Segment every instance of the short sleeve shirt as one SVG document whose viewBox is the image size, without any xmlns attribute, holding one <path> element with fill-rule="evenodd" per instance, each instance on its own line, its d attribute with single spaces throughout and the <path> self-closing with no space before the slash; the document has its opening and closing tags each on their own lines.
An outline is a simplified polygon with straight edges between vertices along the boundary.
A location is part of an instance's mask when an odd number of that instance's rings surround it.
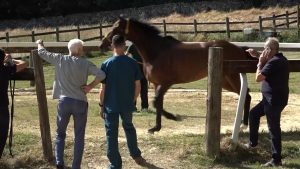
<svg viewBox="0 0 300 169">
<path fill-rule="evenodd" d="M 289 90 L 288 83 L 289 79 L 289 75 L 288 60 L 281 53 L 277 53 L 273 58 L 269 60 L 263 68 L 261 72 L 266 78 L 262 83 L 261 90 L 263 95 L 271 105 L 286 105 L 288 101 Z"/>
<path fill-rule="evenodd" d="M 8 84 L 10 77 L 14 75 L 16 72 L 16 65 L 12 65 L 14 66 L 0 66 L 0 101 L 0 107 L 5 107 L 9 105 L 8 92 Z"/>
<path fill-rule="evenodd" d="M 103 62 L 101 66 L 101 70 L 105 72 L 107 78 L 101 82 L 105 84 L 104 106 L 108 113 L 115 112 L 131 112 L 135 110 L 134 100 L 135 90 L 135 81 L 141 79 L 141 73 L 135 60 L 125 55 L 123 56 L 114 56 L 110 58 Z"/>
</svg>

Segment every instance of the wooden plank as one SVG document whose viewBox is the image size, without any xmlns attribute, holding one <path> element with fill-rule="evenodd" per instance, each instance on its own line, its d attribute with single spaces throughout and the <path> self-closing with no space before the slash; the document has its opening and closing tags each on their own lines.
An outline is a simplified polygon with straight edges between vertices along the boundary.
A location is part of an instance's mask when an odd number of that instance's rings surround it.
<svg viewBox="0 0 300 169">
<path fill-rule="evenodd" d="M 37 44 L 34 42 L 8 42 L 10 43 L 4 42 L 0 42 L 0 48 L 2 48 L 6 50 L 6 52 L 13 53 L 30 53 L 31 51 L 32 50 L 37 49 Z M 67 48 L 67 46 L 68 42 L 44 42 L 45 46 L 45 47 L 48 51 L 55 52 L 63 53 L 67 53 L 69 52 Z M 84 42 L 84 50 L 87 51 L 97 51 L 101 50 L 99 48 L 100 41 L 94 41 L 90 42 Z"/>
<path fill-rule="evenodd" d="M 44 158 L 48 160 L 48 162 L 52 162 L 53 160 L 53 156 L 52 145 L 50 128 L 47 101 L 46 95 L 45 84 L 43 69 L 42 62 L 41 58 L 38 55 L 37 50 L 33 50 L 31 54 L 33 59 L 35 69 L 34 69 L 36 84 L 36 91 L 38 103 L 39 113 L 40 129 L 42 141 L 43 152 Z"/>
<path fill-rule="evenodd" d="M 223 57 L 223 49 L 219 47 L 209 47 L 208 70 L 208 80 L 207 103 L 206 128 L 206 154 L 210 157 L 214 158 L 220 156 L 220 136 L 221 114 L 222 87 Z"/>
<path fill-rule="evenodd" d="M 237 73 L 235 72 L 244 73 L 254 73 L 256 72 L 258 60 L 250 60 L 252 61 L 246 60 L 224 60 L 224 71 L 228 72 Z M 292 72 L 300 72 L 300 60 L 288 60 L 289 64 L 289 71 Z"/>
<path fill-rule="evenodd" d="M 259 50 L 263 50 L 263 49 L 265 42 L 230 42 L 238 46 L 246 46 L 250 48 L 253 48 Z M 299 52 L 300 50 L 300 43 L 280 43 L 279 45 L 280 47 L 280 51 L 295 51 Z"/>
<path fill-rule="evenodd" d="M 31 51 L 32 50 L 37 48 L 37 44 L 34 42 L 0 42 L 0 48 L 2 48 L 11 53 L 30 53 Z M 57 52 L 68 53 L 67 44 L 69 42 L 44 42 L 46 49 L 52 52 Z M 238 46 L 245 46 L 256 49 L 261 50 L 263 50 L 263 47 L 265 42 L 230 42 Z M 300 51 L 300 43 L 280 43 L 280 51 Z M 87 51 L 99 51 L 99 45 L 102 41 L 91 41 L 89 42 L 84 42 L 84 50 Z M 187 43 L 198 43 L 196 42 L 184 42 Z M 197 31 L 199 32 L 197 33 L 201 32 L 203 31 Z"/>
</svg>

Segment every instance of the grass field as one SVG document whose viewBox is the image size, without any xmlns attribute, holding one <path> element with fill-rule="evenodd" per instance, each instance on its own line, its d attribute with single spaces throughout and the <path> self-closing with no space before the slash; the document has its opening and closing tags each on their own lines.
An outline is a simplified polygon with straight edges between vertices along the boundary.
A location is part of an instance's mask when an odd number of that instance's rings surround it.
<svg viewBox="0 0 300 169">
<path fill-rule="evenodd" d="M 248 136 L 248 130 L 240 133 L 239 144 L 236 151 L 230 151 L 229 146 L 235 114 L 238 95 L 223 91 L 222 96 L 221 147 L 221 157 L 214 159 L 208 158 L 205 154 L 205 140 L 206 98 L 207 78 L 190 83 L 173 85 L 172 88 L 181 89 L 200 89 L 193 92 L 176 92 L 171 90 L 166 94 L 164 105 L 165 109 L 182 117 L 184 121 L 178 122 L 162 119 L 162 130 L 154 135 L 148 134 L 147 130 L 155 124 L 155 112 L 151 104 L 149 112 L 134 113 L 134 121 L 137 131 L 139 146 L 143 153 L 144 158 L 148 161 L 148 165 L 144 167 L 137 166 L 129 156 L 123 130 L 120 129 L 119 146 L 123 162 L 123 168 L 130 169 L 146 168 L 151 169 L 205 169 L 209 168 L 222 169 L 234 169 L 241 168 L 245 169 L 260 168 L 260 164 L 270 160 L 270 143 L 265 118 L 262 117 L 258 149 L 249 151 L 244 149 L 241 144 L 247 142 Z M 7 147 L 0 162 L 0 169 L 55 169 L 54 164 L 46 162 L 43 158 L 37 100 L 34 92 L 24 92 L 24 88 L 34 88 L 29 86 L 29 82 L 16 82 L 17 90 L 15 100 L 14 134 L 13 159 L 9 155 Z M 300 105 L 299 101 L 300 91 L 299 85 L 300 81 L 299 73 L 290 73 L 290 93 L 289 103 L 282 114 L 283 164 L 283 168 L 300 169 Z M 106 155 L 105 133 L 103 120 L 99 118 L 98 95 L 96 91 L 88 95 L 89 101 L 89 111 L 86 131 L 85 150 L 82 165 L 82 169 L 102 169 L 107 168 L 108 161 Z M 287 10 L 295 11 L 295 7 L 291 8 L 284 8 L 276 7 L 263 10 L 259 9 L 241 10 L 226 12 L 212 11 L 186 16 L 175 13 L 167 17 L 159 17 L 149 20 L 153 22 L 165 19 L 169 22 L 175 22 L 182 21 L 189 22 L 196 18 L 200 21 L 210 19 L 210 21 L 224 21 L 227 16 L 233 21 L 248 20 L 257 20 L 258 16 L 270 16 L 274 13 L 283 13 Z M 57 101 L 51 99 L 50 91 L 54 77 L 54 67 L 46 63 L 44 70 L 47 93 L 52 143 L 54 148 L 56 121 L 56 109 Z M 70 167 L 73 155 L 74 124 L 71 119 L 68 129 L 66 141 L 65 158 L 66 165 Z M 251 107 L 261 99 L 259 91 L 259 84 L 254 81 L 254 74 L 247 74 L 249 86 L 251 90 L 252 100 Z M 97 53 L 92 53 L 93 57 L 88 58 L 94 63 L 99 66 L 111 53 L 104 56 Z M 289 59 L 300 59 L 299 52 L 284 52 Z M 32 31 L 21 29 L 7 30 L 14 34 L 21 34 Z M 65 34 L 61 40 L 67 40 L 77 35 L 74 34 Z M 50 42 L 56 39 L 52 37 L 38 37 Z M 154 92 L 151 88 L 149 94 L 150 101 L 152 101 Z M 53 30 L 55 28 L 42 28 L 35 31 Z M 90 37 L 98 32 L 81 35 Z"/>
<path fill-rule="evenodd" d="M 145 167 L 139 167 L 131 159 L 128 153 L 124 133 L 120 128 L 119 146 L 121 154 L 123 158 L 123 167 L 126 168 L 175 169 L 197 169 L 216 168 L 220 169 L 239 168 L 259 168 L 260 164 L 265 162 L 270 159 L 270 143 L 268 138 L 266 122 L 264 118 L 262 119 L 261 132 L 259 140 L 259 148 L 252 151 L 246 150 L 239 145 L 246 142 L 248 137 L 248 130 L 240 134 L 240 142 L 236 151 L 231 152 L 228 147 L 230 141 L 238 95 L 228 92 L 223 92 L 222 106 L 221 137 L 221 156 L 217 159 L 210 159 L 205 154 L 205 137 L 206 91 L 186 92 L 177 92 L 170 90 L 165 97 L 165 107 L 167 111 L 180 115 L 184 121 L 178 122 L 162 119 L 162 130 L 154 135 L 148 134 L 147 130 L 155 124 L 155 114 L 151 105 L 149 112 L 140 112 L 134 114 L 134 121 L 137 131 L 139 146 L 149 164 Z M 15 156 L 14 159 L 10 157 L 7 149 L 5 149 L 4 156 L 0 161 L 0 169 L 20 168 L 33 169 L 39 168 L 48 169 L 54 169 L 55 166 L 46 162 L 42 157 L 42 150 L 39 126 L 38 107 L 37 109 L 36 97 L 34 93 L 28 93 L 16 92 L 16 103 L 14 124 L 15 128 L 13 152 Z M 92 93 L 88 95 L 89 99 L 89 110 L 88 121 L 86 131 L 86 143 L 84 156 L 82 164 L 82 169 L 103 169 L 107 167 L 105 135 L 103 120 L 98 115 L 99 107 L 97 106 L 98 100 L 98 93 Z M 284 168 L 300 168 L 300 134 L 299 130 L 300 124 L 300 114 L 298 113 L 300 109 L 299 98 L 299 94 L 291 94 L 290 98 L 290 102 L 282 114 L 283 146 L 283 158 Z M 66 165 L 70 166 L 72 160 L 73 148 L 73 123 L 71 119 L 68 129 L 67 134 L 65 155 Z M 48 104 L 50 120 L 52 143 L 54 147 L 55 136 L 56 100 L 51 100 L 48 94 Z M 260 98 L 260 93 L 252 92 L 252 106 L 258 102 Z M 153 98 L 153 92 L 151 89 L 149 95 L 151 101 Z"/>
</svg>

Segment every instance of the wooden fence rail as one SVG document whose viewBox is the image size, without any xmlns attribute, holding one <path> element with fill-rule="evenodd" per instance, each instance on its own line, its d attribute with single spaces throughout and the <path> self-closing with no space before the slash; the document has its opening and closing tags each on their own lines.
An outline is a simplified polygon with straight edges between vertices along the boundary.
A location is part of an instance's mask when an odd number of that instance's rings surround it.
<svg viewBox="0 0 300 169">
<path fill-rule="evenodd" d="M 230 18 L 225 18 L 224 22 L 199 22 L 195 18 L 193 22 L 186 23 L 176 22 L 168 22 L 164 19 L 162 22 L 158 22 L 150 23 L 161 28 L 164 35 L 173 34 L 192 34 L 196 35 L 199 34 L 226 33 L 227 37 L 230 38 L 232 33 L 239 32 L 243 32 L 243 29 L 233 29 L 232 26 L 235 25 L 246 25 L 248 28 L 250 23 L 253 29 L 263 35 L 265 31 L 270 32 L 275 32 L 290 29 L 295 29 L 299 31 L 299 26 L 300 22 L 299 5 L 298 6 L 297 11 L 292 12 L 286 11 L 284 14 L 274 15 L 270 17 L 261 17 L 260 15 L 257 21 L 230 21 Z M 32 31 L 31 34 L 17 35 L 11 35 L 7 31 L 4 37 L 0 37 L 0 40 L 4 40 L 9 43 L 12 39 L 22 38 L 26 38 L 31 37 L 32 41 L 36 39 L 35 36 L 55 35 L 55 40 L 58 42 L 62 41 L 62 34 L 69 33 L 76 33 L 77 37 L 82 39 L 85 41 L 102 40 L 103 36 L 103 29 L 111 29 L 112 24 L 104 25 L 103 26 L 101 22 L 99 25 L 90 27 L 81 27 L 77 24 L 76 28 L 68 29 L 62 29 L 58 27 L 53 31 L 45 32 L 40 32 Z M 82 32 L 85 31 L 90 31 L 93 30 L 99 30 L 99 35 L 92 37 L 84 37 L 83 39 Z M 221 30 L 204 30 L 200 29 L 200 26 L 204 26 L 206 25 L 215 25 L 222 28 Z M 173 26 L 181 26 L 181 28 L 175 30 Z M 290 26 L 295 25 L 294 28 Z M 298 32 L 298 38 L 300 35 Z M 187 31 L 187 26 L 189 27 Z"/>
</svg>

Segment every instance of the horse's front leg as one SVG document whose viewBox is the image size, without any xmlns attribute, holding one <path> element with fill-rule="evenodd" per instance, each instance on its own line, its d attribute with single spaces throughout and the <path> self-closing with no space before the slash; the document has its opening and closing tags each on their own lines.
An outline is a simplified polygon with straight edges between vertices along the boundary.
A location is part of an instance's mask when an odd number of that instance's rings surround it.
<svg viewBox="0 0 300 169">
<path fill-rule="evenodd" d="M 155 95 L 153 103 L 154 103 L 154 107 L 156 108 L 156 125 L 152 128 L 148 130 L 148 132 L 153 134 L 154 132 L 159 131 L 160 131 L 161 127 L 161 115 L 162 115 L 164 110 L 163 109 L 163 103 L 164 95 L 168 89 L 169 89 L 171 85 L 155 85 Z"/>
</svg>

